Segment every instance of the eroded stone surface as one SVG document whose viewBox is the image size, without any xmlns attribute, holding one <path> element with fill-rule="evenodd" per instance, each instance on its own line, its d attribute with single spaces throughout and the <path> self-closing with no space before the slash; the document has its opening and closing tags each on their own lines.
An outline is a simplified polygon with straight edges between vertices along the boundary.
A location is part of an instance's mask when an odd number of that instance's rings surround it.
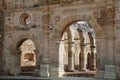
<svg viewBox="0 0 120 80">
<path fill-rule="evenodd" d="M 79 55 L 82 49 L 80 47 L 84 45 L 86 45 L 86 52 L 95 52 L 97 55 L 97 68 L 98 72 L 103 71 L 107 73 L 106 67 L 113 65 L 115 66 L 116 72 L 112 75 L 118 75 L 119 78 L 120 66 L 119 64 L 120 60 L 119 56 L 120 50 L 119 51 L 120 44 L 119 35 L 120 31 L 119 25 L 120 27 L 120 5 L 120 1 L 118 0 L 64 0 L 7 0 L 3 2 L 2 0 L 0 2 L 0 35 L 0 68 L 0 69 L 4 70 L 9 73 L 9 72 L 18 73 L 19 73 L 20 69 L 21 69 L 20 64 L 20 56 L 21 54 L 20 47 L 24 40 L 28 39 L 32 40 L 35 45 L 35 49 L 34 51 L 36 55 L 36 71 L 39 71 L 42 64 L 49 64 L 49 72 L 50 76 L 61 76 L 64 72 L 64 64 L 68 65 L 68 57 L 72 56 L 67 54 L 73 50 L 73 51 L 75 58 L 75 68 L 78 69 L 80 64 Z M 95 34 L 94 38 L 90 38 L 90 35 L 83 34 L 84 36 L 88 38 L 80 38 L 82 37 L 82 33 L 80 32 L 84 32 L 84 29 L 78 31 L 72 32 L 67 32 L 67 28 L 68 28 L 74 23 L 78 21 L 87 21 L 91 27 L 92 27 L 95 32 Z M 26 25 L 22 23 L 25 21 L 26 24 L 26 19 L 28 16 L 25 15 L 29 15 L 29 20 Z M 74 48 L 68 48 L 70 47 L 69 43 L 74 43 Z M 106 78 L 113 74 L 110 72 L 109 73 Z M 90 39 L 94 39 L 94 44 L 90 40 Z M 92 50 L 96 47 L 96 51 Z M 85 44 L 81 43 L 82 40 Z M 62 38 L 63 36 L 64 34 L 64 38 Z M 72 34 L 75 33 L 74 35 Z M 88 45 L 91 44 L 93 45 Z M 60 46 L 62 45 L 63 47 Z"/>
</svg>

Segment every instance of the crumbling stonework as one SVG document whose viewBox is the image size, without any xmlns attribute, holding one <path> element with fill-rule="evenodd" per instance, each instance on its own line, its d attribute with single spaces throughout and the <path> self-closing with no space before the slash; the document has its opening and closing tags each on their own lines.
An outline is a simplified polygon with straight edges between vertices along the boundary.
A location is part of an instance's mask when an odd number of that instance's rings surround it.
<svg viewBox="0 0 120 80">
<path fill-rule="evenodd" d="M 30 39 L 35 44 L 35 48 L 37 49 L 34 50 L 36 57 L 36 64 L 35 69 L 34 71 L 39 73 L 41 69 L 42 70 L 44 74 L 41 75 L 46 76 L 61 76 L 64 74 L 65 70 L 64 71 L 65 66 L 64 63 L 67 66 L 71 64 L 73 68 L 74 66 L 72 63 L 75 63 L 75 67 L 78 69 L 81 64 L 82 64 L 86 65 L 84 63 L 87 60 L 83 60 L 84 62 L 78 62 L 80 61 L 79 57 L 81 51 L 83 55 L 85 52 L 92 53 L 96 53 L 97 55 L 97 68 L 96 66 L 97 71 L 96 76 L 98 77 L 110 79 L 109 78 L 117 79 L 115 78 L 120 78 L 120 67 L 119 63 L 120 61 L 119 57 L 120 49 L 119 51 L 120 43 L 119 37 L 120 29 L 120 1 L 118 0 L 29 0 L 6 0 L 3 2 L 1 2 L 2 0 L 0 2 L 4 7 L 3 9 L 1 4 L 0 8 L 0 41 L 0 53 L 1 51 L 0 58 L 0 69 L 4 70 L 10 74 L 17 75 L 21 72 L 21 68 L 20 64 L 21 58 L 20 59 L 21 53 L 20 47 L 24 41 Z M 86 21 L 89 25 L 95 32 L 95 36 L 87 35 L 87 38 L 84 38 L 85 33 L 84 28 L 80 28 L 78 31 L 74 32 L 67 30 L 72 25 L 79 21 Z M 73 53 L 75 52 L 76 59 L 75 62 L 71 59 L 72 55 L 68 55 Z M 68 62 L 68 58 L 70 58 L 71 62 Z M 94 54 L 93 56 L 93 60 L 95 58 Z M 91 30 L 87 32 L 89 33 Z M 75 35 L 72 34 L 75 33 Z M 46 69 L 45 71 L 43 70 Z M 75 51 L 74 50 L 75 47 Z"/>
</svg>

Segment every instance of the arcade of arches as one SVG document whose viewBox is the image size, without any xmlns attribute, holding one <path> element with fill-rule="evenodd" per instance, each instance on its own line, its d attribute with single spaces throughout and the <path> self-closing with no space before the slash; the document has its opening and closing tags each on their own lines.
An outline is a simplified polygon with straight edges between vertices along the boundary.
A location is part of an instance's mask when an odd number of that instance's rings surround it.
<svg viewBox="0 0 120 80">
<path fill-rule="evenodd" d="M 95 32 L 91 26 L 86 22 L 85 21 L 82 21 L 78 22 L 74 24 L 67 28 L 63 34 L 63 36 L 61 40 L 60 49 L 60 53 L 63 53 L 64 55 L 64 65 L 65 71 L 73 71 L 77 69 L 78 70 L 84 70 L 82 71 L 91 70 L 96 70 L 96 47 L 95 36 Z"/>
<path fill-rule="evenodd" d="M 120 0 L 0 0 L 0 76 L 4 76 L 27 75 L 31 76 L 36 75 L 42 77 L 42 76 L 51 77 L 60 77 L 65 76 L 67 73 L 82 72 L 86 73 L 94 71 L 95 77 L 99 78 L 112 79 L 120 79 L 120 36 L 119 38 L 120 30 Z"/>
</svg>

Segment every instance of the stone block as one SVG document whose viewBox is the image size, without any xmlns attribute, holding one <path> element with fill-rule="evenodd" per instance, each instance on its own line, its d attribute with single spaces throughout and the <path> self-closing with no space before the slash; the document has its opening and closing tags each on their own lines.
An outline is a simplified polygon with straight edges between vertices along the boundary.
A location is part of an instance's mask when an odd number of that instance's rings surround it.
<svg viewBox="0 0 120 80">
<path fill-rule="evenodd" d="M 100 71 L 96 73 L 95 77 L 98 78 L 104 78 L 104 71 Z"/>
<path fill-rule="evenodd" d="M 104 78 L 107 79 L 112 79 L 112 80 L 116 79 L 116 77 L 115 66 L 113 65 L 105 65 L 105 71 Z"/>
<path fill-rule="evenodd" d="M 10 72 L 10 74 L 15 75 L 15 76 L 19 74 L 20 72 L 21 74 L 21 70 L 19 69 L 11 69 Z"/>
<path fill-rule="evenodd" d="M 40 75 L 40 76 L 45 77 L 49 77 L 49 65 L 47 64 L 41 64 Z"/>
</svg>

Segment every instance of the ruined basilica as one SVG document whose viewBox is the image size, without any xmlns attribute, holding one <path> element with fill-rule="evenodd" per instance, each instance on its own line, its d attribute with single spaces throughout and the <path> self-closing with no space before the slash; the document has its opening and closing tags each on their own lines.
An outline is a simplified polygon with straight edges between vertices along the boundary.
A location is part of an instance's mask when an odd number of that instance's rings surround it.
<svg viewBox="0 0 120 80">
<path fill-rule="evenodd" d="M 93 71 L 96 78 L 115 79 L 120 79 L 120 0 L 0 0 L 0 76 L 14 76 L 25 75 L 25 74 L 29 75 L 33 75 L 49 77 L 61 77 L 65 75 L 65 73 L 78 71 L 82 72 Z"/>
</svg>

